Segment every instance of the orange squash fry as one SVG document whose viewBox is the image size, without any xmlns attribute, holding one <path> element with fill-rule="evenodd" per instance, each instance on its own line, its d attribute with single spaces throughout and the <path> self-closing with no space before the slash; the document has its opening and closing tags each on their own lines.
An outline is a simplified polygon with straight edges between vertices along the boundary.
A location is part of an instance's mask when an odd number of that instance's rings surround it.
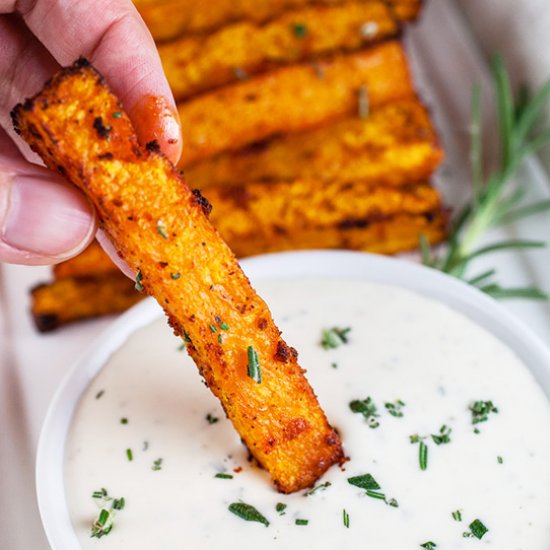
<svg viewBox="0 0 550 550">
<path fill-rule="evenodd" d="M 123 312 L 144 298 L 145 294 L 135 291 L 135 284 L 119 271 L 92 277 L 68 277 L 37 286 L 31 290 L 31 311 L 33 320 L 36 327 L 40 332 L 50 332 L 60 327 L 74 322 Z"/>
<path fill-rule="evenodd" d="M 388 3 L 393 7 L 395 15 L 402 21 L 406 22 L 414 21 L 419 17 L 423 4 L 423 0 L 389 0 Z"/>
<path fill-rule="evenodd" d="M 417 248 L 420 235 L 424 231 L 432 242 L 439 242 L 445 237 L 447 216 L 442 207 L 438 192 L 427 184 L 422 184 L 397 188 L 357 183 L 324 182 L 317 180 L 298 180 L 290 183 L 254 184 L 224 188 L 213 187 L 205 190 L 205 195 L 213 206 L 211 221 L 239 257 L 262 253 L 296 249 L 343 248 L 391 253 Z"/>
<path fill-rule="evenodd" d="M 351 221 L 348 225 L 325 227 L 320 228 L 312 226 L 306 227 L 298 233 L 286 234 L 282 231 L 277 233 L 266 233 L 266 227 L 261 228 L 263 232 L 247 233 L 245 241 L 231 226 L 226 226 L 226 231 L 230 238 L 234 240 L 233 246 L 237 255 L 241 257 L 263 253 L 296 250 L 323 249 L 345 249 L 384 254 L 393 254 L 417 249 L 420 237 L 424 235 L 432 245 L 442 242 L 447 235 L 448 215 L 443 209 L 421 214 L 400 213 L 386 218 L 374 218 L 370 220 Z"/>
<path fill-rule="evenodd" d="M 403 46 L 397 41 L 390 41 L 356 53 L 336 56 L 332 59 L 289 66 L 199 96 L 179 105 L 179 114 L 183 122 L 185 147 L 179 167 L 184 169 L 208 157 L 227 151 L 235 151 L 248 144 L 262 140 L 279 133 L 292 133 L 312 128 L 356 113 L 361 109 L 376 108 L 382 104 L 415 96 Z"/>
<path fill-rule="evenodd" d="M 340 181 L 360 181 L 367 183 L 397 186 L 427 180 L 443 159 L 443 152 L 425 106 L 415 99 L 406 99 L 374 109 L 365 120 L 353 116 L 326 126 L 294 134 L 280 136 L 268 141 L 254 144 L 237 152 L 225 153 L 205 160 L 186 169 L 186 177 L 200 189 L 221 185 L 238 185 L 248 181 L 280 181 L 312 178 L 329 182 Z"/>
<path fill-rule="evenodd" d="M 137 284 L 156 298 L 165 309 L 175 333 L 188 341 L 188 349 L 210 389 L 220 400 L 229 418 L 254 457 L 270 474 L 278 490 L 287 493 L 310 487 L 331 465 L 343 462 L 344 456 L 339 436 L 329 424 L 297 360 L 297 353 L 283 341 L 266 304 L 254 291 L 231 251 L 208 221 L 209 204 L 197 193 L 192 192 L 171 164 L 159 151 L 155 141 L 143 147 L 138 142 L 131 122 L 99 74 L 83 59 L 61 71 L 35 97 L 16 107 L 12 113 L 15 128 L 52 170 L 56 169 L 86 193 L 97 209 L 101 225 L 123 258 L 137 273 Z"/>
<path fill-rule="evenodd" d="M 299 9 L 308 6 L 317 4 L 326 5 L 338 5 L 343 3 L 347 0 L 210 0 L 206 3 L 200 3 L 195 0 L 133 0 L 156 41 L 165 41 L 181 35 L 188 35 L 213 30 L 238 21 L 249 21 L 255 23 L 262 23 L 280 15 L 287 10 Z M 392 6 L 397 16 L 404 21 L 414 20 L 418 15 L 421 7 L 421 0 L 391 0 L 387 3 Z M 371 0 L 364 0 L 367 4 Z"/>
<path fill-rule="evenodd" d="M 368 2 L 355 0 L 345 3 L 327 6 L 315 5 L 285 13 L 265 23 L 257 23 L 246 21 L 236 23 L 207 35 L 186 36 L 159 46 L 159 53 L 174 96 L 179 100 L 185 99 L 197 94 L 250 76 L 278 66 L 302 61 L 335 52 L 352 51 L 398 34 L 399 26 L 390 7 L 381 0 Z"/>
</svg>

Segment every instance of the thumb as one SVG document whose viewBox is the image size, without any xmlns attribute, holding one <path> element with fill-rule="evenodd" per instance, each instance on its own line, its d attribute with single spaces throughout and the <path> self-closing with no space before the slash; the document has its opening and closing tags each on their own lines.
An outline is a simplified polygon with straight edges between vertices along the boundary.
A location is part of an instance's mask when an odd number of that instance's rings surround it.
<svg viewBox="0 0 550 550">
<path fill-rule="evenodd" d="M 29 164 L 24 170 L 13 169 L 0 162 L 0 261 L 28 265 L 44 265 L 56 263 L 69 258 L 81 252 L 92 240 L 96 231 L 96 221 L 92 206 L 78 190 L 67 184 L 57 175 L 43 168 Z"/>
</svg>

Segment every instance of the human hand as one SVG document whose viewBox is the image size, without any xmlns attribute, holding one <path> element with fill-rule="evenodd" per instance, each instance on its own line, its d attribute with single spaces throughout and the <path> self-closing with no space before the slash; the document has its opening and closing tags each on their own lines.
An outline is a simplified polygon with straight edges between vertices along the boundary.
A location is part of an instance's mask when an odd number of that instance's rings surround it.
<svg viewBox="0 0 550 550">
<path fill-rule="evenodd" d="M 97 224 L 93 207 L 80 192 L 57 175 L 36 164 L 37 159 L 13 132 L 9 114 L 14 105 L 39 91 L 45 82 L 62 66 L 69 65 L 80 56 L 84 56 L 102 73 L 132 119 L 139 137 L 144 142 L 156 139 L 167 156 L 175 163 L 180 157 L 182 140 L 176 107 L 151 36 L 130 0 L 0 0 L 0 262 L 34 265 L 53 264 L 75 255 L 84 249 L 95 236 Z"/>
</svg>

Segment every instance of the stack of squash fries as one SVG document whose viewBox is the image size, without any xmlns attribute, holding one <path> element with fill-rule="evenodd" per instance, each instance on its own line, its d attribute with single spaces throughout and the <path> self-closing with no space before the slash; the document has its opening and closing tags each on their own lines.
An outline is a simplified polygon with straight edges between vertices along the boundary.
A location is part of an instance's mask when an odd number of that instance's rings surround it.
<svg viewBox="0 0 550 550">
<path fill-rule="evenodd" d="M 344 248 L 390 254 L 416 248 L 421 233 L 433 244 L 445 238 L 447 213 L 436 190 L 428 182 L 444 156 L 428 111 L 417 96 L 400 36 L 405 24 L 418 18 L 422 0 L 210 0 L 207 7 L 193 0 L 134 0 L 157 42 L 165 71 L 177 101 L 184 132 L 184 151 L 179 166 L 191 186 L 199 188 L 213 206 L 210 220 L 238 257 L 289 249 Z M 117 269 L 96 242 L 79 256 L 54 268 L 54 281 L 32 289 L 32 312 L 37 328 L 45 332 L 76 320 L 123 311 L 144 297 Z"/>
</svg>

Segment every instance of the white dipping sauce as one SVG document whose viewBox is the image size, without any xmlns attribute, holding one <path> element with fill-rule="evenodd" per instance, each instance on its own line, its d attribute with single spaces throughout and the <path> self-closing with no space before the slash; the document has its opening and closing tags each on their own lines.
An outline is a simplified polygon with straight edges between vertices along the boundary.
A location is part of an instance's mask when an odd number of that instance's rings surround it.
<svg viewBox="0 0 550 550">
<path fill-rule="evenodd" d="M 216 400 L 200 382 L 197 371 L 163 319 L 135 333 L 111 359 L 83 396 L 75 417 L 66 449 L 66 489 L 73 524 L 83 548 L 168 550 L 237 548 L 244 549 L 414 549 L 431 540 L 441 549 L 549 550 L 550 542 L 550 404 L 526 367 L 503 343 L 461 315 L 440 304 L 400 289 L 353 281 L 301 280 L 257 283 L 257 289 L 268 302 L 286 341 L 300 351 L 299 359 L 331 423 L 340 431 L 348 461 L 344 470 L 333 466 L 319 482 L 332 484 L 310 496 L 277 494 L 267 474 L 247 461 L 247 452 Z M 113 531 L 100 539 L 90 537 L 90 526 L 99 513 L 91 494 L 104 486 L 113 497 L 125 497 L 125 508 L 116 514 Z M 412 444 L 408 436 L 438 434 L 443 423 L 451 428 L 450 443 L 437 445 L 429 436 L 427 470 L 419 468 L 419 443 Z M 347 478 L 367 473 L 373 475 L 388 499 L 395 498 L 400 506 L 393 507 L 348 483 Z M 253 506 L 270 521 L 270 526 L 244 521 L 227 510 L 230 503 L 242 501 Z M 348 343 L 327 351 L 319 345 L 323 328 L 351 327 Z M 351 412 L 349 402 L 370 396 L 377 406 L 379 427 L 372 429 L 362 415 Z M 474 431 L 470 403 L 491 400 L 498 409 Z M 490 530 L 480 539 L 462 536 L 476 518 Z M 403 417 L 390 416 L 383 403 L 403 400 Z M 288 505 L 283 516 L 276 511 L 277 502 Z M 158 458 L 163 458 L 160 471 L 151 467 Z M 232 479 L 214 478 L 217 473 L 232 474 Z M 296 518 L 309 520 L 308 525 L 296 525 Z M 207 413 L 220 420 L 209 425 Z M 349 527 L 344 526 L 344 509 L 349 517 Z M 451 517 L 459 509 L 462 522 Z M 132 449 L 133 460 L 129 462 L 126 449 Z"/>
</svg>

